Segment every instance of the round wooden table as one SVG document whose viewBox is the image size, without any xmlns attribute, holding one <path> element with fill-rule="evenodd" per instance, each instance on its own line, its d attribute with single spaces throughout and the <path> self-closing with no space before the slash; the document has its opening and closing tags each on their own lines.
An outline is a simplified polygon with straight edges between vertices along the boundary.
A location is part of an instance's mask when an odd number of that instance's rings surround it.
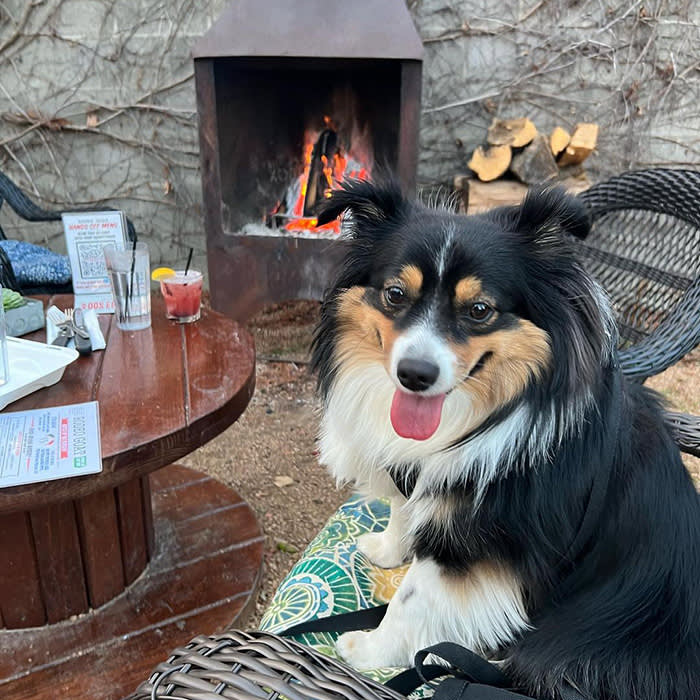
<svg viewBox="0 0 700 700">
<path fill-rule="evenodd" d="M 99 316 L 107 347 L 69 365 L 59 383 L 26 396 L 3 410 L 9 412 L 97 400 L 99 404 L 103 469 L 102 473 L 0 490 L 0 696 L 4 698 L 121 698 L 134 688 L 169 649 L 200 633 L 211 633 L 241 619 L 252 606 L 262 567 L 263 537 L 253 511 L 235 491 L 205 474 L 171 464 L 231 426 L 245 409 L 255 388 L 255 353 L 252 337 L 240 324 L 206 308 L 199 322 L 182 326 L 167 320 L 161 297 L 153 295 L 152 328 L 133 332 L 119 331 L 112 316 Z M 71 296 L 44 299 L 62 308 L 73 305 Z M 44 341 L 43 330 L 25 337 Z"/>
</svg>

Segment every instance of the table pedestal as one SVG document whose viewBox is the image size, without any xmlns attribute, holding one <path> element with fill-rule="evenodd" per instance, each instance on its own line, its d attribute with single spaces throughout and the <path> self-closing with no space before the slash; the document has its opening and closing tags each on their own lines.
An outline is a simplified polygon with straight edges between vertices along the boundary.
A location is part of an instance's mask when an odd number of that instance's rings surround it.
<svg viewBox="0 0 700 700">
<path fill-rule="evenodd" d="M 0 516 L 0 607 L 3 628 L 16 629 L 51 624 L 100 607 L 117 596 L 141 574 L 150 559 L 153 549 L 153 523 L 149 482 L 147 477 L 141 477 L 114 488 L 94 493 L 82 498 L 63 502 L 24 512 L 13 513 Z"/>
<path fill-rule="evenodd" d="M 230 624 L 241 625 L 252 607 L 262 568 L 263 537 L 253 511 L 234 490 L 199 472 L 172 465 L 109 491 L 27 513 L 11 514 L 0 517 L 1 596 L 4 629 L 0 631 L 0 696 L 5 700 L 49 700 L 59 696 L 79 700 L 117 700 L 129 694 L 170 649 L 202 633 L 211 634 Z M 35 563 L 21 571 L 11 560 L 33 545 L 36 555 L 15 560 Z M 5 597 L 6 587 L 15 600 Z"/>
</svg>

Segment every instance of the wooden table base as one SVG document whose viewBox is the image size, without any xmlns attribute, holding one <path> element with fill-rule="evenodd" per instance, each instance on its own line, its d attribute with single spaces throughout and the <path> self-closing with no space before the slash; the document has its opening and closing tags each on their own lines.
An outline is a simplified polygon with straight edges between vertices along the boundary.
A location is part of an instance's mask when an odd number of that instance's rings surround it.
<svg viewBox="0 0 700 700">
<path fill-rule="evenodd" d="M 143 476 L 115 487 L 94 492 L 81 498 L 51 504 L 28 511 L 0 514 L 0 609 L 3 627 L 11 630 L 52 624 L 101 607 L 116 597 L 142 573 L 154 551 L 151 495 L 148 476 Z"/>
<path fill-rule="evenodd" d="M 57 623 L 33 628 L 0 630 L 0 696 L 5 700 L 46 700 L 62 697 L 78 700 L 118 700 L 129 694 L 172 649 L 200 633 L 211 634 L 230 625 L 241 626 L 252 608 L 262 569 L 263 537 L 253 511 L 235 491 L 201 473 L 179 466 L 169 466 L 150 475 L 155 548 L 151 561 L 141 575 L 116 598 L 96 609 Z M 93 578 L 105 574 L 96 569 Z"/>
</svg>

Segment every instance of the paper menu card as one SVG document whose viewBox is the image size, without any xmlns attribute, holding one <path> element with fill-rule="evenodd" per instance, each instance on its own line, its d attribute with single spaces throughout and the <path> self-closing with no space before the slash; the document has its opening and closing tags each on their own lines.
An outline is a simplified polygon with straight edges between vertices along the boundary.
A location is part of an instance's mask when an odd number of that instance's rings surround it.
<svg viewBox="0 0 700 700">
<path fill-rule="evenodd" d="M 84 403 L 24 411 L 0 413 L 0 488 L 102 472 L 98 403 L 94 401 Z"/>
<path fill-rule="evenodd" d="M 127 238 L 127 227 L 125 213 L 118 211 L 107 211 L 103 212 L 79 212 L 62 214 L 62 218 L 68 254 L 71 266 L 76 308 L 93 309 L 98 313 L 113 313 L 114 307 L 110 284 L 105 264 L 103 250 L 106 245 L 113 243 L 118 250 L 125 249 Z"/>
</svg>

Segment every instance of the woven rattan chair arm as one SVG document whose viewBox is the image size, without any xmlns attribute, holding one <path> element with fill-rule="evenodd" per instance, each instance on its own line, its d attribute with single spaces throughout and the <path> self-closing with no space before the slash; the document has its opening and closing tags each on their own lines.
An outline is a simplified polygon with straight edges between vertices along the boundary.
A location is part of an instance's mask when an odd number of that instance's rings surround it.
<svg viewBox="0 0 700 700">
<path fill-rule="evenodd" d="M 700 277 L 697 277 L 677 305 L 652 334 L 629 348 L 620 351 L 620 363 L 624 373 L 628 378 L 641 382 L 667 369 L 700 344 Z"/>
<path fill-rule="evenodd" d="M 666 419 L 670 425 L 677 443 L 682 451 L 700 458 L 700 416 L 667 411 L 666 414 Z"/>
<path fill-rule="evenodd" d="M 4 201 L 13 209 L 16 214 L 26 221 L 35 222 L 41 222 L 60 221 L 63 213 L 102 211 L 110 211 L 114 209 L 108 206 L 87 208 L 79 207 L 62 210 L 47 210 L 37 205 L 8 177 L 0 171 L 0 203 Z M 136 237 L 135 228 L 131 220 L 126 218 L 128 239 L 134 241 Z"/>
<path fill-rule="evenodd" d="M 203 636 L 197 637 L 184 647 L 176 649 L 127 700 L 151 700 L 155 698 L 177 698 L 181 700 L 216 700 L 220 698 L 234 698 L 238 700 L 252 700 L 281 697 L 291 700 L 405 700 L 402 696 L 360 674 L 347 666 L 295 641 L 264 632 L 246 632 L 230 630 L 221 635 L 209 637 Z"/>
</svg>

